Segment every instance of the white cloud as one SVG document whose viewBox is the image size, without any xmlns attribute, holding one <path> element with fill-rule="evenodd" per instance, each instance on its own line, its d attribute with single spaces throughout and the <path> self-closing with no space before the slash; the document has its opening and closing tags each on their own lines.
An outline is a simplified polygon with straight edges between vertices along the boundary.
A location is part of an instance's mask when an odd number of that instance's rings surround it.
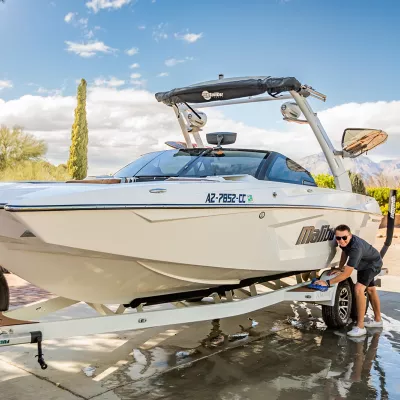
<svg viewBox="0 0 400 400">
<path fill-rule="evenodd" d="M 125 53 L 129 55 L 130 56 L 132 56 L 138 54 L 139 50 L 138 48 L 132 47 L 132 48 L 125 50 Z"/>
<path fill-rule="evenodd" d="M 125 81 L 120 79 L 118 79 L 115 77 L 110 77 L 108 80 L 103 78 L 104 77 L 99 77 L 94 80 L 94 85 L 97 86 L 116 87 L 117 87 L 121 86 L 125 84 Z"/>
<path fill-rule="evenodd" d="M 11 88 L 13 87 L 13 83 L 9 80 L 0 80 L 0 91 L 6 88 Z"/>
<path fill-rule="evenodd" d="M 78 21 L 78 26 L 79 24 L 81 28 L 86 29 L 88 24 L 88 18 L 80 18 Z"/>
<path fill-rule="evenodd" d="M 68 46 L 66 50 L 70 52 L 74 53 L 82 57 L 87 58 L 91 57 L 99 53 L 105 53 L 105 54 L 114 52 L 116 50 L 104 44 L 103 42 L 99 41 L 84 43 L 75 43 L 77 42 L 66 41 L 67 46 Z"/>
<path fill-rule="evenodd" d="M 92 9 L 94 13 L 96 13 L 101 10 L 104 9 L 118 9 L 130 3 L 132 1 L 130 0 L 91 0 L 87 2 L 86 1 L 86 6 L 90 9 Z"/>
<path fill-rule="evenodd" d="M 146 85 L 147 81 L 142 79 L 143 80 L 137 79 L 133 79 L 130 81 L 131 85 L 132 85 L 137 88 L 142 88 Z"/>
<path fill-rule="evenodd" d="M 203 34 L 204 33 L 194 34 L 196 33 L 191 33 L 181 34 L 175 33 L 174 35 L 176 39 L 184 40 L 185 41 L 189 43 L 193 43 L 202 38 Z"/>
<path fill-rule="evenodd" d="M 87 39 L 92 39 L 94 37 L 94 33 L 93 30 L 89 30 L 85 35 L 85 37 L 89 38 Z"/>
<path fill-rule="evenodd" d="M 63 93 L 63 89 L 47 89 L 43 87 L 39 87 L 37 90 L 37 93 L 50 96 L 59 96 Z"/>
<path fill-rule="evenodd" d="M 153 31 L 152 35 L 155 41 L 156 39 L 157 43 L 158 41 L 167 39 L 168 38 L 168 34 L 164 31 L 167 29 L 168 25 L 167 23 L 160 23 Z"/>
<path fill-rule="evenodd" d="M 137 79 L 141 78 L 141 74 L 139 73 L 132 73 L 130 76 L 131 79 Z"/>
<path fill-rule="evenodd" d="M 138 28 L 140 30 L 145 30 L 146 28 L 146 26 L 144 25 L 139 25 Z"/>
<path fill-rule="evenodd" d="M 76 28 L 82 30 L 83 36 L 88 39 L 92 39 L 95 35 L 93 30 L 89 30 L 88 27 L 88 22 L 89 22 L 88 18 L 79 18 L 78 20 L 78 13 L 76 12 L 70 12 L 64 17 L 64 21 Z"/>
<path fill-rule="evenodd" d="M 157 102 L 153 93 L 142 89 L 140 84 L 136 89 L 118 89 L 110 87 L 92 87 L 88 89 L 87 104 L 87 114 L 89 130 L 89 171 L 90 175 L 114 172 L 141 154 L 151 151 L 166 149 L 164 142 L 168 140 L 183 140 L 177 121 L 171 108 Z M 49 97 L 26 95 L 18 99 L 6 101 L 0 99 L 0 122 L 11 127 L 16 124 L 24 126 L 25 130 L 46 141 L 49 149 L 47 156 L 50 162 L 58 164 L 67 161 L 70 142 L 70 132 L 73 121 L 76 104 L 76 96 L 65 96 Z M 277 129 L 266 129 L 250 126 L 240 121 L 240 117 L 233 119 L 228 117 L 218 109 L 207 109 L 208 123 L 201 135 L 204 141 L 206 132 L 221 131 L 230 131 L 239 132 L 236 147 L 269 149 L 278 151 L 296 160 L 313 153 L 321 151 L 310 127 L 281 122 Z M 376 154 L 381 158 L 399 158 L 400 138 L 400 101 L 356 104 L 351 103 L 328 109 L 319 113 L 322 122 L 331 138 L 337 143 L 344 128 L 354 126 L 379 128 L 388 131 L 389 137 L 388 142 L 372 151 L 369 155 Z M 272 108 L 280 118 L 279 103 L 273 102 L 265 105 L 267 109 Z M 239 111 L 245 111 L 249 105 L 237 106 Z"/>
<path fill-rule="evenodd" d="M 184 62 L 193 60 L 193 57 L 187 57 L 183 59 L 178 59 L 172 58 L 168 59 L 165 61 L 165 65 L 169 67 L 172 67 Z"/>
<path fill-rule="evenodd" d="M 169 73 L 167 72 L 163 72 L 159 74 L 158 73 L 157 77 L 165 77 L 169 76 Z"/>
<path fill-rule="evenodd" d="M 64 20 L 66 23 L 70 23 L 74 18 L 77 13 L 71 12 L 69 12 L 69 13 L 65 15 Z"/>
<path fill-rule="evenodd" d="M 153 38 L 157 41 L 158 41 L 162 39 L 168 39 L 168 34 L 164 32 L 159 32 L 157 33 L 153 32 Z"/>
<path fill-rule="evenodd" d="M 130 68 L 133 69 L 139 68 L 141 66 L 137 63 L 134 63 L 130 65 Z"/>
<path fill-rule="evenodd" d="M 360 103 L 348 103 L 331 108 L 318 113 L 320 119 L 328 134 L 336 147 L 340 148 L 341 141 L 344 130 L 351 127 L 364 128 L 371 128 L 382 129 L 387 132 L 389 136 L 387 142 L 368 153 L 371 158 L 378 160 L 384 158 L 400 158 L 400 101 L 393 101 L 389 102 L 381 101 L 376 102 Z"/>
<path fill-rule="evenodd" d="M 77 19 L 78 13 L 76 12 L 69 12 L 69 13 L 65 15 L 64 20 L 67 23 L 71 24 L 76 27 L 83 29 L 86 29 L 88 24 L 88 18 L 83 18 Z"/>
</svg>

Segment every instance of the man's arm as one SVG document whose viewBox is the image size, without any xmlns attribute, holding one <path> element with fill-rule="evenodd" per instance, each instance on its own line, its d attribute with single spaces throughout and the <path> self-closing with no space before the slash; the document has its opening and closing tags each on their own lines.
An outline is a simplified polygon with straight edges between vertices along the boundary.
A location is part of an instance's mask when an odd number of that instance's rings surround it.
<svg viewBox="0 0 400 400">
<path fill-rule="evenodd" d="M 340 272 L 333 278 L 329 280 L 329 284 L 335 284 L 345 280 L 351 275 L 354 269 L 358 264 L 362 256 L 362 253 L 360 249 L 355 249 L 350 252 L 348 263 L 344 268 L 345 269 L 340 268 Z M 343 256 L 343 251 L 339 265 L 341 268 L 342 262 L 344 266 L 346 259 L 346 255 Z M 317 284 L 326 286 L 328 284 L 324 281 L 320 280 L 315 282 Z M 355 267 L 351 266 L 354 265 Z"/>
<path fill-rule="evenodd" d="M 339 263 L 339 270 L 344 271 L 346 260 L 347 262 L 347 256 L 345 252 L 343 250 L 341 256 Z"/>
<path fill-rule="evenodd" d="M 341 269 L 342 272 L 330 280 L 330 284 L 335 284 L 347 279 L 352 273 L 355 267 L 357 267 L 362 257 L 362 253 L 361 249 L 357 249 L 351 250 L 349 255 L 348 262 L 346 266 L 344 266 L 344 269 Z M 339 266 L 341 265 L 342 261 L 344 259 L 343 264 L 344 265 L 346 261 L 346 254 L 344 258 L 343 259 L 343 255 L 344 253 L 343 251 Z"/>
<path fill-rule="evenodd" d="M 352 273 L 354 269 L 355 268 L 347 265 L 343 268 L 345 269 L 337 275 L 331 279 L 329 279 L 329 283 L 332 284 L 330 285 L 338 283 L 347 279 Z M 313 282 L 318 285 L 326 286 L 328 285 L 326 281 L 322 280 L 317 280 L 319 281 Z"/>
<path fill-rule="evenodd" d="M 346 265 L 340 274 L 329 280 L 330 284 L 335 284 L 345 280 L 349 277 L 350 277 L 354 269 L 355 268 L 348 265 Z"/>
<path fill-rule="evenodd" d="M 345 252 L 343 250 L 342 252 L 338 267 L 332 267 L 330 271 L 328 273 L 329 276 L 332 275 L 339 273 L 344 271 L 344 267 L 347 259 L 347 256 Z"/>
</svg>

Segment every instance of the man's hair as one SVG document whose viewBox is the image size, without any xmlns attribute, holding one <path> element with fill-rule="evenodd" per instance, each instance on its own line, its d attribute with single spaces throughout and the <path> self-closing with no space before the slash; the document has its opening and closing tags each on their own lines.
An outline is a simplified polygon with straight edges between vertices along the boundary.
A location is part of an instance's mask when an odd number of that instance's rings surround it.
<svg viewBox="0 0 400 400">
<path fill-rule="evenodd" d="M 344 224 L 340 224 L 342 225 L 338 225 L 335 230 L 336 231 L 349 231 L 347 232 L 351 233 L 350 227 Z"/>
</svg>

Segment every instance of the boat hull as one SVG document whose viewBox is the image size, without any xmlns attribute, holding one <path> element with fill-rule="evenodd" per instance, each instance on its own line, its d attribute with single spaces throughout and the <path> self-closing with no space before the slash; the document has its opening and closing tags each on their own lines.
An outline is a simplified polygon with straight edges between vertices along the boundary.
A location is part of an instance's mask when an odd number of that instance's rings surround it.
<svg viewBox="0 0 400 400">
<path fill-rule="evenodd" d="M 142 208 L 111 210 L 30 211 L 18 212 L 0 211 L 0 264 L 30 282 L 57 295 L 86 302 L 109 304 L 126 304 L 137 298 L 189 291 L 223 285 L 237 284 L 244 279 L 307 270 L 318 270 L 338 261 L 338 253 L 328 230 L 343 222 L 354 229 L 354 233 L 373 243 L 381 220 L 374 213 L 324 208 L 304 208 L 252 206 L 248 207 L 212 207 L 196 208 L 182 207 Z"/>
</svg>

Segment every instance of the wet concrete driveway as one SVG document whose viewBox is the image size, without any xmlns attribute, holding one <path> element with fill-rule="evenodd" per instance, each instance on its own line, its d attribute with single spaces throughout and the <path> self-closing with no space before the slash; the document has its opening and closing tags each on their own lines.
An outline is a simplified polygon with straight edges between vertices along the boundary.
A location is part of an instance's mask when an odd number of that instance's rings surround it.
<svg viewBox="0 0 400 400">
<path fill-rule="evenodd" d="M 383 329 L 370 330 L 368 336 L 360 339 L 349 339 L 344 331 L 323 330 L 321 322 L 312 318 L 289 319 L 286 323 L 291 325 L 272 334 L 226 351 L 220 351 L 233 343 L 234 338 L 224 335 L 219 328 L 218 321 L 214 321 L 210 336 L 197 350 L 172 352 L 162 360 L 157 353 L 149 353 L 149 363 L 142 362 L 142 373 L 154 363 L 168 363 L 170 370 L 162 374 L 121 386 L 102 396 L 101 399 L 201 399 L 242 400 L 274 399 L 278 400 L 305 399 L 400 399 L 400 326 L 386 313 L 387 326 Z M 398 303 L 399 295 L 386 297 L 388 303 L 392 300 Z M 132 371 L 127 368 L 125 380 L 132 375 Z M 238 341 L 249 341 L 249 338 L 243 339 L 237 338 Z M 396 317 L 400 317 L 399 309 Z"/>
<path fill-rule="evenodd" d="M 384 329 L 370 330 L 368 336 L 360 339 L 351 339 L 346 336 L 346 329 L 338 331 L 326 330 L 318 307 L 299 303 L 282 303 L 247 315 L 220 320 L 134 332 L 127 332 L 116 335 L 97 335 L 91 338 L 65 340 L 47 343 L 44 351 L 50 368 L 43 372 L 38 367 L 34 358 L 35 348 L 30 345 L 8 348 L 7 352 L 0 352 L 0 361 L 22 369 L 30 375 L 1 381 L 0 377 L 0 399 L 22 400 L 40 397 L 48 399 L 93 399 L 97 400 L 164 399 L 270 400 L 303 399 L 400 399 L 400 294 L 392 291 L 380 291 L 384 321 Z M 83 375 L 82 366 L 93 365 L 97 369 L 93 378 Z M 36 384 L 33 377 L 42 385 L 38 390 L 27 391 Z"/>
<path fill-rule="evenodd" d="M 392 352 L 396 342 L 387 336 L 377 332 L 358 342 L 351 341 L 345 337 L 329 332 L 318 334 L 312 332 L 302 335 L 301 339 L 292 339 L 298 335 L 293 328 L 284 332 L 229 351 L 217 354 L 186 367 L 176 369 L 145 381 L 120 387 L 112 392 L 119 399 L 139 398 L 144 399 L 250 399 L 254 400 L 263 399 L 390 399 L 400 398 L 400 388 L 398 378 L 400 374 L 400 355 Z"/>
</svg>

